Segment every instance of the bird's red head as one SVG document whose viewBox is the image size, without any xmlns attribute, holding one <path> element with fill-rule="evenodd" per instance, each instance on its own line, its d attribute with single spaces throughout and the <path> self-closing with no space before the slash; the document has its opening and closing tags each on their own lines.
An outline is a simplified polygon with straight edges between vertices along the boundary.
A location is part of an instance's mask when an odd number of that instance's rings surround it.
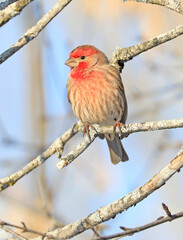
<svg viewBox="0 0 183 240">
<path fill-rule="evenodd" d="M 73 50 L 72 51 L 69 56 L 69 58 L 71 57 L 76 58 L 80 58 L 81 56 L 85 56 L 85 57 L 93 55 L 93 54 L 97 54 L 99 51 L 98 49 L 93 46 L 89 45 L 82 45 L 84 46 L 80 46 L 76 48 Z"/>
<path fill-rule="evenodd" d="M 71 67 L 72 68 L 86 69 L 90 67 L 96 65 L 94 64 L 108 63 L 107 57 L 100 51 L 98 49 L 91 45 L 83 45 L 76 48 L 70 53 L 69 58 L 65 63 L 67 65 Z"/>
</svg>

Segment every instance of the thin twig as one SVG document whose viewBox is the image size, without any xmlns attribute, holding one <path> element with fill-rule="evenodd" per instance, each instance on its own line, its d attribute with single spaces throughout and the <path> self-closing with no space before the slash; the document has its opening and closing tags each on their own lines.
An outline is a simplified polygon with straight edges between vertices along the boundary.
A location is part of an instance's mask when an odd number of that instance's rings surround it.
<svg viewBox="0 0 183 240">
<path fill-rule="evenodd" d="M 59 228 L 53 231 L 49 232 L 49 233 L 62 239 L 66 239 L 71 238 L 85 231 L 90 228 L 102 223 L 109 220 L 113 218 L 118 214 L 121 213 L 144 199 L 156 190 L 165 184 L 175 173 L 180 171 L 183 166 L 183 146 L 174 159 L 165 167 L 149 181 L 142 186 L 137 188 L 132 192 L 128 194 L 120 199 L 113 202 L 106 206 L 100 208 L 93 213 L 81 219 L 74 223 L 72 223 L 62 228 Z M 89 224 L 85 223 L 86 219 Z M 169 216 L 168 220 L 172 220 Z M 37 238 L 33 240 L 39 240 Z M 162 218 L 158 220 L 163 220 Z"/>
<path fill-rule="evenodd" d="M 18 240 L 20 239 L 24 240 L 28 240 L 29 239 L 25 237 L 18 233 L 17 233 L 11 229 L 8 228 L 3 225 L 2 226 L 0 222 L 0 228 L 9 233 L 13 236 L 16 236 Z"/>
<path fill-rule="evenodd" d="M 172 221 L 179 218 L 183 217 L 183 212 L 179 212 L 179 213 L 174 214 L 170 216 L 158 218 L 158 219 L 154 221 L 144 225 L 137 227 L 129 229 L 128 228 L 120 227 L 120 228 L 124 229 L 122 230 L 126 229 L 125 232 L 114 234 L 106 236 L 102 236 L 102 238 L 97 238 L 94 240 L 104 240 L 113 239 L 115 238 L 129 236 L 134 234 L 145 230 L 161 224 Z"/>
<path fill-rule="evenodd" d="M 168 207 L 165 203 L 162 203 L 162 206 L 165 211 L 167 215 L 167 216 L 172 217 L 172 215 Z"/>
<path fill-rule="evenodd" d="M 123 0 L 124 1 L 122 2 L 133 1 L 149 4 L 154 4 L 165 7 L 178 13 L 183 14 L 183 3 L 181 2 L 176 1 L 172 0 L 168 0 L 164 1 L 160 0 Z"/>
<path fill-rule="evenodd" d="M 44 28 L 63 8 L 69 4 L 72 0 L 59 0 L 59 2 L 54 5 L 54 7 L 39 20 L 36 25 L 26 31 L 26 33 L 14 44 L 8 49 L 0 55 L 0 64 L 2 63 L 10 57 L 15 53 L 21 48 L 35 38 Z"/>
<path fill-rule="evenodd" d="M 39 232 L 39 231 L 28 228 L 24 222 L 21 222 L 22 226 L 20 226 L 10 223 L 4 221 L 0 221 L 0 226 L 1 228 L 5 226 L 7 226 L 22 230 L 22 232 L 32 233 L 38 235 L 45 237 L 47 237 L 49 239 L 51 238 L 55 240 L 57 240 L 59 239 L 55 236 L 53 236 L 49 234 L 49 236 L 45 233 Z M 22 238 L 22 239 L 29 240 L 23 236 L 19 234 L 18 234 L 10 229 L 8 228 L 5 229 L 10 230 L 9 232 L 12 231 L 12 235 L 13 233 L 16 237 L 16 235 Z"/>
<path fill-rule="evenodd" d="M 93 226 L 91 226 L 87 220 L 88 219 L 85 219 L 85 223 L 89 225 L 90 229 L 93 231 L 94 235 L 100 239 L 103 239 L 101 235 L 100 237 L 100 235 L 95 229 Z"/>
</svg>

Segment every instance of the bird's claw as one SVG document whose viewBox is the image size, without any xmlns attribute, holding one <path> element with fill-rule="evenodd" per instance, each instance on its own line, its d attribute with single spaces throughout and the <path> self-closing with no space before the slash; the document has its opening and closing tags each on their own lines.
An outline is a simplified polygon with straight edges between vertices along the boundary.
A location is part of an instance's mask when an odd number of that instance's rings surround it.
<svg viewBox="0 0 183 240">
<path fill-rule="evenodd" d="M 124 124 L 118 121 L 116 121 L 113 127 L 113 130 L 115 133 L 116 129 L 117 128 L 118 128 L 121 136 L 120 137 L 122 136 L 121 126 L 124 126 Z"/>
<path fill-rule="evenodd" d="M 120 135 L 120 137 L 119 137 L 121 141 L 123 138 L 127 138 L 129 135 L 129 133 L 124 134 L 126 135 L 122 134 L 124 135 Z"/>
<path fill-rule="evenodd" d="M 97 133 L 97 130 L 89 123 L 87 121 L 84 125 L 83 136 L 84 136 L 86 132 L 90 141 L 91 141 L 91 137 L 89 131 L 89 127 L 93 128 Z"/>
</svg>

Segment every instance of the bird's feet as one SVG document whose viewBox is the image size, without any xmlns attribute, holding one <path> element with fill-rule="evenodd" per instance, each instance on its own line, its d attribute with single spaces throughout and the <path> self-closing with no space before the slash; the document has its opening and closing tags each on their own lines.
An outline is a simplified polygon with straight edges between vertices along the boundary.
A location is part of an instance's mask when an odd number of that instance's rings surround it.
<svg viewBox="0 0 183 240">
<path fill-rule="evenodd" d="M 118 128 L 121 135 L 122 135 L 121 126 L 124 126 L 124 124 L 118 121 L 116 121 L 113 127 L 113 130 L 115 133 L 116 129 L 117 128 Z"/>
<path fill-rule="evenodd" d="M 89 131 L 89 127 L 93 128 L 97 133 L 97 130 L 89 123 L 88 122 L 84 123 L 83 137 L 84 136 L 86 132 L 90 141 L 91 141 L 91 137 Z"/>
<path fill-rule="evenodd" d="M 115 132 L 117 126 L 118 127 L 120 134 L 119 139 L 120 137 L 120 140 L 129 136 L 129 134 L 127 133 L 122 133 L 121 128 L 122 127 L 126 125 L 118 121 L 116 121 L 113 127 L 113 131 Z"/>
</svg>

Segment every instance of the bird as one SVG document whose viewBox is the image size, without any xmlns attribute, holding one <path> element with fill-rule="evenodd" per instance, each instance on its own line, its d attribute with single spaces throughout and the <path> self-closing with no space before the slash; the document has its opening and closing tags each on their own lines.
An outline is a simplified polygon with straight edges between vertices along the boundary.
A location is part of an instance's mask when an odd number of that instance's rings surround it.
<svg viewBox="0 0 183 240">
<path fill-rule="evenodd" d="M 71 103 L 74 114 L 80 119 L 84 126 L 84 132 L 89 133 L 88 128 L 94 124 L 98 124 L 102 126 L 113 126 L 115 128 L 125 124 L 127 116 L 128 108 L 124 88 L 120 74 L 120 73 L 115 67 L 111 65 L 106 55 L 101 51 L 92 45 L 81 45 L 72 50 L 65 64 L 70 67 L 70 71 L 67 83 L 67 89 L 68 101 Z M 115 133 L 110 134 L 100 135 L 100 138 L 106 138 L 109 149 L 111 161 L 114 165 L 122 161 L 127 161 L 129 158 L 121 142 L 119 134 Z"/>
</svg>

